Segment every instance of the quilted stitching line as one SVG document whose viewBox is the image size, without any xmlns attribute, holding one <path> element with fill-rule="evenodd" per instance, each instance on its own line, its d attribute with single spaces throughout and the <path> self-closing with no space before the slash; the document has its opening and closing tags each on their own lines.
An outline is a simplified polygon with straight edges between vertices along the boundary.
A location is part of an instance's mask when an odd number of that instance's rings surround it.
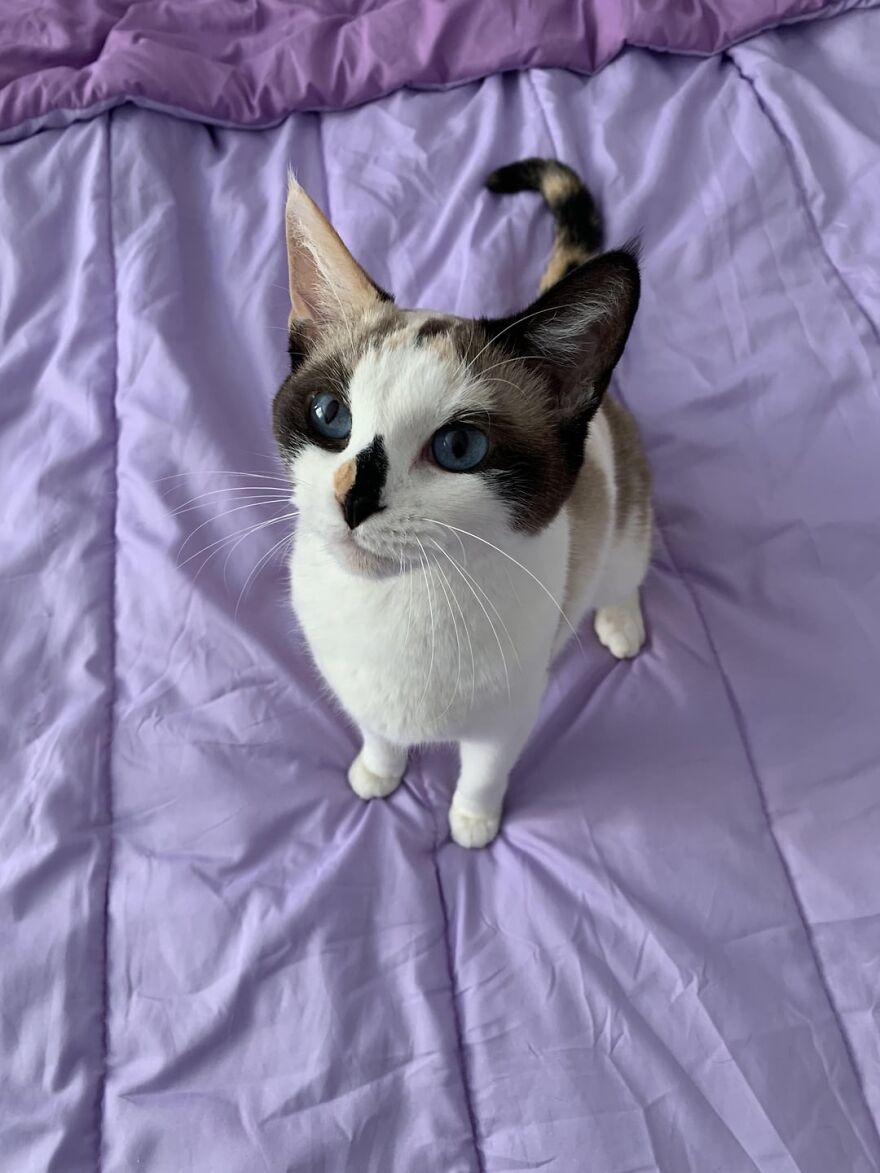
<svg viewBox="0 0 880 1173">
<path fill-rule="evenodd" d="M 778 858 L 800 920 L 821 988 L 838 1029 L 843 1047 L 861 1095 L 879 1149 L 880 1135 L 866 1098 L 863 1080 L 839 1012 L 831 992 L 807 916 L 786 857 L 775 832 L 766 796 L 750 741 L 744 715 L 724 665 L 696 592 L 681 569 L 670 546 L 662 532 L 655 510 L 655 528 L 671 566 L 691 600 L 718 672 L 757 793 L 770 838 Z M 865 1152 L 868 1161 L 874 1161 L 876 1154 Z M 854 1128 L 853 1135 L 862 1143 L 862 1138 Z"/>
<path fill-rule="evenodd" d="M 791 143 L 760 93 L 754 79 L 748 75 L 731 52 L 726 52 L 722 55 L 751 92 L 759 109 L 779 142 L 789 171 L 803 218 L 809 229 L 819 253 L 823 258 L 833 281 L 838 285 L 843 294 L 842 300 L 851 303 L 860 319 L 865 323 L 874 342 L 880 346 L 880 329 L 862 304 L 836 264 L 827 248 L 820 228 L 811 210 L 809 196 L 796 160 Z"/>
<path fill-rule="evenodd" d="M 780 859 L 799 914 L 821 983 L 839 1030 L 843 1044 L 866 1108 L 866 1115 L 871 1122 L 875 1138 L 880 1148 L 880 1130 L 867 1101 L 864 1077 L 856 1058 L 852 1043 L 829 985 L 814 936 L 785 855 L 776 837 L 765 795 L 748 746 L 743 718 L 694 592 L 685 584 L 697 609 L 731 702 L 743 742 L 746 748 L 769 830 Z M 810 208 L 809 198 L 789 140 L 759 92 L 756 84 L 730 52 L 725 52 L 723 56 L 752 94 L 758 107 L 779 143 L 790 173 L 797 203 L 819 254 L 824 260 L 832 282 L 838 286 L 842 301 L 851 303 L 860 319 L 864 321 L 874 342 L 880 345 L 880 331 L 834 262 Z M 666 547 L 674 564 L 671 551 Z"/>
<path fill-rule="evenodd" d="M 436 880 L 443 922 L 443 940 L 450 986 L 452 1017 L 458 1054 L 465 1105 L 473 1141 L 477 1173 L 486 1173 L 479 1141 L 479 1136 L 470 1078 L 468 1072 L 468 1062 L 464 1046 L 463 1029 L 458 1001 L 459 997 L 457 986 L 451 937 L 451 924 L 448 905 L 441 878 L 438 856 L 439 842 L 432 847 L 432 859 Z"/>
<path fill-rule="evenodd" d="M 424 760 L 420 759 L 419 771 L 425 796 L 423 800 L 431 819 L 432 839 L 430 850 L 442 920 L 443 945 L 449 983 L 452 1020 L 462 1086 L 462 1094 L 473 1143 L 476 1173 L 485 1173 L 485 1165 L 479 1139 L 479 1132 L 467 1057 L 464 1042 L 464 1029 L 459 1004 L 459 993 L 455 973 L 455 961 L 452 943 L 450 910 L 443 885 L 439 861 L 439 852 L 444 839 L 445 818 L 438 814 L 436 797 L 432 792 L 424 768 Z M 414 785 L 411 792 L 418 801 L 422 801 Z"/>
<path fill-rule="evenodd" d="M 845 1053 L 848 1059 L 876 1139 L 880 1147 L 880 1133 L 867 1101 L 863 1079 L 837 1006 L 834 1000 L 802 902 L 786 858 L 773 827 L 766 796 L 749 739 L 745 719 L 695 591 L 680 568 L 669 544 L 665 539 L 655 510 L 655 527 L 674 571 L 692 602 L 718 670 L 750 772 L 754 781 L 765 822 L 803 928 L 805 937 L 821 987 L 837 1026 Z M 760 108 L 782 145 L 804 215 L 821 253 L 844 293 L 867 323 L 874 337 L 880 341 L 876 327 L 827 253 L 821 234 L 809 210 L 809 204 L 787 140 L 759 96 L 751 80 L 744 74 L 730 51 L 725 50 L 720 59 L 729 61 L 742 79 L 751 89 Z M 531 75 L 527 76 L 555 154 L 559 155 L 549 118 L 539 91 Z M 619 386 L 615 386 L 615 393 L 621 398 Z"/>
<path fill-rule="evenodd" d="M 117 696 L 117 596 L 119 473 L 119 420 L 117 403 L 119 380 L 119 305 L 113 217 L 112 142 L 113 111 L 107 113 L 106 180 L 106 242 L 110 278 L 112 347 L 112 376 L 110 384 L 108 429 L 111 446 L 111 472 L 107 518 L 111 544 L 108 579 L 108 615 L 107 624 L 108 668 L 105 760 L 104 765 L 106 826 L 102 828 L 106 843 L 106 863 L 103 886 L 101 965 L 101 1055 L 96 1107 L 95 1170 L 103 1169 L 104 1126 L 109 1046 L 109 940 L 110 898 L 113 861 L 113 801 L 112 762 Z"/>
</svg>

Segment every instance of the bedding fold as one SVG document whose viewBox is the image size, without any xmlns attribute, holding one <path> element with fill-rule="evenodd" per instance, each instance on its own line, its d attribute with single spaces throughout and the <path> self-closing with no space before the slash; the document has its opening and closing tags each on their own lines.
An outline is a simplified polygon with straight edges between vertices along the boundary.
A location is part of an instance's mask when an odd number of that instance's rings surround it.
<svg viewBox="0 0 880 1173">
<path fill-rule="evenodd" d="M 129 107 L 0 148 L 0 477 L 0 667 L 0 1170 L 4 1173 L 249 1173 L 265 1171 L 504 1173 L 514 1168 L 570 1173 L 879 1173 L 880 1077 L 876 1005 L 880 920 L 880 747 L 875 680 L 880 651 L 876 452 L 880 450 L 877 179 L 880 12 L 858 11 L 762 35 L 707 60 L 629 50 L 588 81 L 562 69 L 510 73 L 430 94 L 401 91 L 346 112 L 293 114 L 271 129 L 243 132 Z M 319 683 L 286 602 L 285 541 L 292 523 L 270 431 L 270 399 L 285 370 L 288 299 L 281 217 L 289 163 L 366 268 L 403 303 L 465 314 L 503 314 L 531 300 L 551 244 L 552 224 L 537 198 L 494 199 L 481 185 L 493 167 L 530 154 L 560 156 L 584 176 L 605 210 L 610 244 L 643 235 L 643 302 L 613 388 L 639 419 L 652 472 L 659 532 L 644 595 L 650 643 L 634 663 L 615 663 L 586 630 L 556 665 L 538 725 L 514 773 L 502 835 L 489 850 L 469 854 L 449 843 L 445 822 L 456 764 L 447 751 L 415 751 L 403 787 L 387 803 L 360 804 L 345 783 L 357 738 Z"/>
<path fill-rule="evenodd" d="M 503 71 L 552 66 L 588 73 L 600 69 L 628 45 L 683 53 L 712 54 L 766 28 L 870 5 L 874 0 L 704 0 L 692 4 L 634 2 L 624 5 L 602 0 L 573 4 L 566 0 L 488 0 L 342 0 L 331 7 L 299 0 L 201 0 L 184 4 L 163 0 L 135 3 L 130 0 L 48 0 L 37 9 L 25 9 L 15 0 L 0 0 L 0 134 L 21 136 L 47 125 L 62 125 L 127 101 L 225 125 L 270 126 L 294 111 L 344 109 L 401 89 L 448 87 Z"/>
</svg>

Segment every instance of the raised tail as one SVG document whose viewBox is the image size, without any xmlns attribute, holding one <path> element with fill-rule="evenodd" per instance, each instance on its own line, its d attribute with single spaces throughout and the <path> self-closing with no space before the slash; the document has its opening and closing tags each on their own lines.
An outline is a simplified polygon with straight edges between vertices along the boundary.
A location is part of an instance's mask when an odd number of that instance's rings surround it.
<svg viewBox="0 0 880 1173">
<path fill-rule="evenodd" d="M 509 194 L 528 190 L 540 193 L 553 213 L 556 229 L 553 250 L 540 283 L 542 293 L 565 275 L 601 250 L 603 241 L 603 228 L 599 212 L 591 194 L 575 171 L 554 159 L 529 158 L 503 167 L 493 172 L 486 180 L 486 187 L 495 194 Z"/>
</svg>

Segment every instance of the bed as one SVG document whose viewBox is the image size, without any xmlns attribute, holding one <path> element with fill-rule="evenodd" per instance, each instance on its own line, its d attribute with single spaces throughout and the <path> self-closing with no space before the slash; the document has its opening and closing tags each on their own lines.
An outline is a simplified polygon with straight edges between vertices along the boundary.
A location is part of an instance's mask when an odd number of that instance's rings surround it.
<svg viewBox="0 0 880 1173">
<path fill-rule="evenodd" d="M 880 12 L 874 4 L 713 0 L 690 6 L 365 0 L 338 4 L 46 4 L 0 6 L 0 475 L 3 479 L 0 563 L 0 1169 L 13 1173 L 512 1173 L 877 1173 L 880 1106 L 880 521 Z M 481 187 L 492 167 L 531 154 L 557 156 L 580 170 L 604 208 L 611 243 L 642 235 L 644 301 L 613 389 L 638 417 L 651 463 L 658 527 L 645 598 L 650 644 L 634 663 L 615 663 L 588 634 L 559 661 L 536 729 L 514 774 L 502 836 L 487 851 L 468 853 L 449 842 L 445 820 L 455 763 L 445 750 L 415 753 L 403 788 L 387 803 L 362 805 L 344 784 L 356 737 L 317 680 L 286 602 L 285 521 L 269 422 L 270 400 L 285 371 L 287 302 L 282 212 L 289 163 L 369 271 L 403 303 L 465 314 L 507 312 L 531 299 L 551 243 L 550 217 L 528 196 L 498 202 Z"/>
</svg>

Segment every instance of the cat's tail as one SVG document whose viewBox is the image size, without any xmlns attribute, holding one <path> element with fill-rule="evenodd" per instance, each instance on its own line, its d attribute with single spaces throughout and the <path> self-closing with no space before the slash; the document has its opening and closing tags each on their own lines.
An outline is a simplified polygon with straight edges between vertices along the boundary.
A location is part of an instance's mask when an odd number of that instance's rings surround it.
<svg viewBox="0 0 880 1173">
<path fill-rule="evenodd" d="M 565 275 L 601 250 L 603 239 L 603 227 L 600 214 L 591 194 L 575 171 L 555 159 L 529 158 L 497 169 L 486 179 L 486 187 L 497 195 L 528 191 L 540 192 L 553 214 L 556 228 L 553 250 L 540 283 L 540 291 L 548 289 Z"/>
</svg>

